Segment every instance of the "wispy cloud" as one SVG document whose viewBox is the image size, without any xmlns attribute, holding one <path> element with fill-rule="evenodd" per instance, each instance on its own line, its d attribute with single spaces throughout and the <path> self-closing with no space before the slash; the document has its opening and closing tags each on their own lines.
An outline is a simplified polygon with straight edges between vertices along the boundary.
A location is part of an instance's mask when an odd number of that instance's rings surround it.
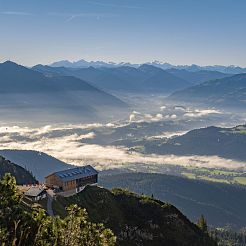
<svg viewBox="0 0 246 246">
<path fill-rule="evenodd" d="M 8 15 L 23 16 L 34 16 L 34 14 L 32 13 L 27 12 L 13 11 L 4 11 L 0 12 L 2 15 Z"/>
<path fill-rule="evenodd" d="M 65 18 L 65 22 L 69 22 L 77 18 L 93 18 L 97 19 L 106 18 L 112 18 L 120 16 L 116 14 L 106 13 L 95 13 L 91 12 L 85 13 L 61 13 L 51 12 L 53 13 L 48 13 L 48 15 L 53 16 L 58 16 L 63 17 Z"/>
<path fill-rule="evenodd" d="M 92 1 L 88 2 L 88 3 L 99 6 L 105 7 L 120 8 L 135 9 L 140 9 L 143 7 L 130 5 L 112 4 L 104 3 L 101 2 Z"/>
</svg>

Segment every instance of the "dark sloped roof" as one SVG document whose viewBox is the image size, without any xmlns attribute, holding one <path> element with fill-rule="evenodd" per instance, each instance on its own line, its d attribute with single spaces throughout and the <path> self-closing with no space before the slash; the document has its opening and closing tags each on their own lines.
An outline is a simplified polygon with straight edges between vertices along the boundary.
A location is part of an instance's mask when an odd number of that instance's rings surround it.
<svg viewBox="0 0 246 246">
<path fill-rule="evenodd" d="M 32 187 L 28 189 L 25 193 L 26 197 L 27 196 L 35 197 L 41 194 L 44 190 L 43 188 L 39 187 Z"/>
<path fill-rule="evenodd" d="M 68 181 L 82 178 L 98 174 L 98 173 L 92 166 L 88 165 L 82 167 L 78 167 L 61 171 L 60 171 L 53 173 L 63 181 Z"/>
</svg>

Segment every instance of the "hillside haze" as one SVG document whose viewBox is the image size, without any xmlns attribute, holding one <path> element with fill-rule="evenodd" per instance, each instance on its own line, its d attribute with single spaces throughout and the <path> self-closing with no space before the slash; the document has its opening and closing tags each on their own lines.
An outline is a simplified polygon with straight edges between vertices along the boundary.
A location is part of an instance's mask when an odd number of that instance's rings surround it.
<svg viewBox="0 0 246 246">
<path fill-rule="evenodd" d="M 203 70 L 194 71 L 190 71 L 183 69 L 172 68 L 166 70 L 167 72 L 172 74 L 176 76 L 177 77 L 184 79 L 195 85 L 196 84 L 198 84 L 211 80 L 219 79 L 232 76 L 231 74 L 228 74 L 217 71 Z"/>
<path fill-rule="evenodd" d="M 1 110 L 5 115 L 5 119 L 16 120 L 24 120 L 27 118 L 35 117 L 41 121 L 49 120 L 50 119 L 54 121 L 79 119 L 83 121 L 103 118 L 103 116 L 110 118 L 116 113 L 120 111 L 127 111 L 127 105 L 119 99 L 103 91 L 80 79 L 70 76 L 54 76 L 50 77 L 16 64 L 9 61 L 4 63 L 0 64 L 0 83 L 1 87 L 0 91 L 1 95 L 0 101 L 1 105 Z M 25 113 L 25 117 L 23 117 L 24 111 Z"/>
<path fill-rule="evenodd" d="M 242 74 L 239 74 L 229 77 L 208 81 L 198 85 L 193 86 L 183 90 L 175 92 L 168 98 L 171 100 L 178 101 L 182 102 L 195 103 L 217 107 L 224 107 L 237 109 L 241 109 L 245 108 L 246 96 L 246 73 Z"/>
</svg>

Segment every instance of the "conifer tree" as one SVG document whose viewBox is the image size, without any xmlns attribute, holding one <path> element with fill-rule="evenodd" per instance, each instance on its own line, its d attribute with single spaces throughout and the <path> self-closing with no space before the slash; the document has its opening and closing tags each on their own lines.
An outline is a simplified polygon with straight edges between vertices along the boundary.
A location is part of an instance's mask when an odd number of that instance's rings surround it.
<svg viewBox="0 0 246 246">
<path fill-rule="evenodd" d="M 206 220 L 202 214 L 201 216 L 198 220 L 197 224 L 200 229 L 204 232 L 207 232 L 208 230 L 207 224 Z"/>
</svg>

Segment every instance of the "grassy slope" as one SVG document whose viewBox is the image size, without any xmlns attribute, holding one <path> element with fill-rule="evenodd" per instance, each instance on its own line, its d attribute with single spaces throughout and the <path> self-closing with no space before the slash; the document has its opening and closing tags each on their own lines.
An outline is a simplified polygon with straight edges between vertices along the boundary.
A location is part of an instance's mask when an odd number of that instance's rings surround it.
<svg viewBox="0 0 246 246">
<path fill-rule="evenodd" d="M 214 245 L 214 243 L 209 241 L 210 239 L 200 231 L 198 227 L 192 223 L 178 210 L 173 206 L 169 204 L 166 204 L 158 200 L 143 196 L 139 196 L 135 194 L 118 189 L 116 189 L 111 192 L 103 188 L 87 186 L 83 192 L 68 198 L 58 197 L 53 206 L 55 213 L 64 216 L 65 214 L 65 207 L 71 204 L 76 203 L 82 207 L 86 208 L 92 221 L 104 223 L 107 227 L 111 228 L 117 236 L 119 245 L 174 245 L 172 246 L 179 245 L 179 246 L 186 245 Z"/>
<path fill-rule="evenodd" d="M 126 188 L 140 194 L 143 193 L 149 195 L 153 194 L 155 198 L 172 203 L 192 220 L 197 221 L 201 214 L 204 214 L 209 224 L 217 226 L 224 226 L 227 224 L 231 224 L 239 228 L 245 226 L 246 222 L 246 213 L 245 209 L 246 205 L 246 188 L 238 186 L 194 180 L 180 177 L 162 174 L 132 173 L 130 174 L 124 174 L 100 177 L 99 184 L 109 189 L 115 187 Z"/>
</svg>

